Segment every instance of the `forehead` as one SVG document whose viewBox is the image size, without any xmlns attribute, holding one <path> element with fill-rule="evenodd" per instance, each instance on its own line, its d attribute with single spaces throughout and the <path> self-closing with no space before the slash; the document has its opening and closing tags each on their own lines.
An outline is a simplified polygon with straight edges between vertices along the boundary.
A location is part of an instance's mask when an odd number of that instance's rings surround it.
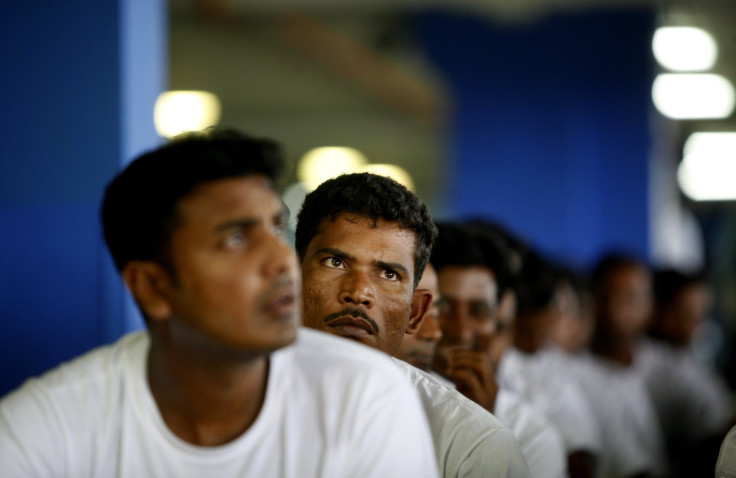
<svg viewBox="0 0 736 478">
<path fill-rule="evenodd" d="M 636 264 L 627 264 L 615 268 L 609 271 L 605 278 L 605 284 L 609 287 L 626 287 L 647 286 L 650 281 L 650 273 L 646 268 Z"/>
<path fill-rule="evenodd" d="M 194 216 L 201 213 L 208 213 L 219 212 L 225 214 L 235 211 L 250 210 L 256 211 L 265 209 L 282 208 L 283 206 L 278 196 L 274 190 L 268 178 L 262 175 L 252 175 L 248 176 L 214 180 L 203 183 L 194 188 L 190 193 L 180 199 L 177 204 L 177 211 L 185 216 Z"/>
<path fill-rule="evenodd" d="M 477 266 L 466 267 L 452 266 L 448 266 L 441 269 L 438 274 L 439 285 L 442 295 L 456 300 L 495 299 L 497 285 L 491 270 L 485 267 Z"/>
<path fill-rule="evenodd" d="M 344 252 L 359 258 L 395 262 L 412 265 L 416 246 L 416 239 L 413 231 L 400 227 L 398 223 L 381 219 L 375 220 L 366 216 L 341 214 L 333 220 L 327 219 L 323 220 L 317 233 L 312 239 L 308 247 L 307 255 L 325 247 L 336 247 Z"/>
</svg>

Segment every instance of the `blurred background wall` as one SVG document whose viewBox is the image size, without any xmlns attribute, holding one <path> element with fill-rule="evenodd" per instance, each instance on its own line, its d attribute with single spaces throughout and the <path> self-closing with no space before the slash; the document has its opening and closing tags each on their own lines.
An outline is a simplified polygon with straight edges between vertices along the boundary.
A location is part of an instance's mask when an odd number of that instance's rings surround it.
<svg viewBox="0 0 736 478">
<path fill-rule="evenodd" d="M 734 128 L 734 115 L 718 121 L 673 121 L 661 116 L 652 105 L 651 86 L 658 68 L 652 58 L 651 39 L 655 26 L 688 12 L 676 2 L 546 0 L 467 2 L 370 2 L 294 1 L 188 0 L 47 1 L 1 2 L 0 36 L 6 55 L 0 65 L 0 83 L 4 88 L 0 136 L 0 395 L 26 378 L 142 325 L 118 278 L 101 239 L 97 213 L 105 184 L 125 162 L 162 141 L 153 127 L 153 104 L 163 90 L 206 90 L 218 95 L 223 109 L 220 124 L 281 141 L 294 165 L 313 147 L 348 146 L 360 150 L 370 162 L 397 164 L 411 174 L 416 190 L 439 219 L 486 216 L 504 224 L 546 253 L 584 270 L 608 248 L 627 248 L 658 265 L 707 266 L 720 295 L 716 316 L 728 334 L 736 306 L 736 215 L 732 202 L 695 203 L 679 191 L 674 175 L 689 132 Z M 705 0 L 690 15 L 717 35 L 721 49 L 716 68 L 736 82 L 736 13 Z M 298 181 L 296 165 L 288 181 Z"/>
</svg>

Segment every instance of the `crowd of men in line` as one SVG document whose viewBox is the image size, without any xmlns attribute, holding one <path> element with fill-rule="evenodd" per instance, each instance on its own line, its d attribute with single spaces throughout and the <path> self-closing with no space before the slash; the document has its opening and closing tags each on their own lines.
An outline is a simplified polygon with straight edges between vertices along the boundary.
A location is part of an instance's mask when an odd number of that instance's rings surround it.
<svg viewBox="0 0 736 478">
<path fill-rule="evenodd" d="M 390 178 L 366 173 L 342 175 L 325 182 L 307 196 L 298 214 L 294 250 L 284 236 L 289 214 L 277 191 L 284 164 L 278 143 L 228 130 L 213 129 L 183 136 L 136 159 L 107 186 L 101 214 L 106 244 L 146 323 L 146 330 L 132 333 L 29 381 L 0 400 L 0 468 L 5 477 L 117 476 L 442 477 L 626 478 L 706 476 L 735 467 L 736 445 L 724 440 L 733 422 L 729 391 L 714 372 L 696 361 L 687 348 L 707 310 L 708 288 L 703 278 L 666 270 L 653 275 L 646 263 L 631 255 L 611 254 L 599 260 L 588 282 L 539 254 L 509 231 L 485 219 L 437 223 L 419 197 Z"/>
</svg>

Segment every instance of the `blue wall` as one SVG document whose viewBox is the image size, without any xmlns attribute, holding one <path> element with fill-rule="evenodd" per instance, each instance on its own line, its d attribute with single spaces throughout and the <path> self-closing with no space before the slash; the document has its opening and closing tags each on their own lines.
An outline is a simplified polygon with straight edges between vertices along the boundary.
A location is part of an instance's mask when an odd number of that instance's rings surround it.
<svg viewBox="0 0 736 478">
<path fill-rule="evenodd" d="M 448 170 L 450 203 L 446 209 L 449 217 L 484 215 L 499 220 L 543 250 L 582 266 L 590 264 L 604 248 L 623 246 L 646 257 L 649 249 L 648 221 L 650 88 L 652 79 L 650 45 L 654 17 L 651 11 L 636 11 L 624 13 L 591 13 L 550 17 L 534 23 L 502 26 L 476 16 L 436 13 L 416 17 L 416 35 L 449 84 L 454 100 Z"/>
<path fill-rule="evenodd" d="M 158 142 L 152 126 L 152 102 L 165 83 L 165 0 L 69 1 L 29 0 L 0 3 L 0 42 L 5 56 L 0 64 L 0 122 L 0 395 L 25 379 L 140 325 L 101 240 L 98 210 L 104 186 L 125 161 Z M 524 28 L 498 27 L 476 17 L 438 14 L 416 17 L 417 32 L 428 53 L 448 79 L 457 102 L 452 125 L 449 213 L 456 215 L 487 214 L 500 219 L 547 250 L 584 262 L 608 244 L 622 244 L 644 253 L 648 250 L 647 168 L 650 68 L 648 47 L 653 15 L 646 12 L 555 17 Z"/>
<path fill-rule="evenodd" d="M 150 40 L 145 55 L 162 48 L 163 29 L 162 2 L 134 0 L 110 2 L 71 0 L 60 2 L 31 0 L 22 2 L 2 2 L 0 9 L 0 44 L 4 53 L 0 68 L 0 87 L 4 97 L 0 105 L 0 296 L 0 395 L 18 385 L 24 378 L 36 374 L 97 345 L 113 340 L 132 326 L 125 311 L 123 290 L 101 238 L 98 213 L 104 186 L 119 169 L 123 155 L 135 149 L 134 140 L 141 149 L 155 144 L 150 108 L 146 118 L 133 107 L 133 97 L 153 98 L 162 87 L 163 60 L 133 83 L 126 75 L 135 54 L 129 43 L 131 25 L 121 11 L 143 9 L 151 13 L 135 32 Z"/>
</svg>

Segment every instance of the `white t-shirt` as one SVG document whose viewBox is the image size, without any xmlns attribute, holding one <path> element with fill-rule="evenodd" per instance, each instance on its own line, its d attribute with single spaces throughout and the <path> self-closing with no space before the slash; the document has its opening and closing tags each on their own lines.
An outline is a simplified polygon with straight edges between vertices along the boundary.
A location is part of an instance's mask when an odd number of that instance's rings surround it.
<svg viewBox="0 0 736 478">
<path fill-rule="evenodd" d="M 625 367 L 586 353 L 569 359 L 567 369 L 578 379 L 578 383 L 589 398 L 591 406 L 600 426 L 602 443 L 597 462 L 600 476 L 604 478 L 616 478 L 629 477 L 638 473 L 648 472 L 653 476 L 663 476 L 666 470 L 666 463 L 660 425 L 650 398 L 641 375 L 634 367 Z"/>
<path fill-rule="evenodd" d="M 533 354 L 528 354 L 512 347 L 505 352 L 499 364 L 497 374 L 499 383 L 505 388 L 522 396 L 525 400 L 543 413 L 555 427 L 563 439 L 567 454 L 578 451 L 586 451 L 596 454 L 601 442 L 599 427 L 587 398 L 576 381 L 562 365 L 562 359 L 554 349 L 546 349 Z"/>
<path fill-rule="evenodd" d="M 540 411 L 524 401 L 523 397 L 503 388 L 499 388 L 494 405 L 494 415 L 503 423 L 509 427 L 517 438 L 530 471 L 531 476 L 535 478 L 561 478 L 567 476 L 567 455 L 562 438 L 556 429 Z"/>
<path fill-rule="evenodd" d="M 444 385 L 430 375 L 403 361 L 395 359 L 416 387 L 424 408 L 434 440 L 438 466 L 443 477 L 500 477 L 519 478 L 531 476 L 513 433 L 489 412 L 455 390 Z"/>
<path fill-rule="evenodd" d="M 562 440 L 554 427 L 548 422 L 544 416 L 530 405 L 524 402 L 523 398 L 507 390 L 499 389 L 495 403 L 493 416 L 499 421 L 510 429 L 515 437 L 528 468 L 530 476 L 534 478 L 558 478 L 567 476 L 566 455 Z M 433 371 L 430 376 L 447 387 L 455 389 L 455 384 Z M 478 406 L 481 410 L 486 411 L 482 407 Z"/>
<path fill-rule="evenodd" d="M 728 433 L 721 445 L 718 458 L 716 463 L 715 478 L 736 478 L 736 426 L 734 426 Z"/>
<path fill-rule="evenodd" d="M 271 354 L 266 396 L 257 419 L 244 434 L 223 446 L 199 447 L 179 439 L 165 425 L 146 381 L 146 363 L 150 341 L 147 332 L 132 333 L 111 346 L 97 349 L 24 384 L 0 401 L 0 461 L 3 477 L 203 477 L 401 477 L 438 476 L 431 437 L 417 394 L 398 368 L 383 353 L 311 330 L 299 329 L 297 343 Z"/>
<path fill-rule="evenodd" d="M 709 370 L 698 364 L 687 351 L 679 350 L 665 344 L 644 339 L 637 351 L 634 366 L 643 376 L 664 431 L 666 439 L 673 448 L 673 452 L 682 452 L 691 444 L 700 440 L 724 434 L 732 420 L 728 388 L 722 380 Z"/>
</svg>

